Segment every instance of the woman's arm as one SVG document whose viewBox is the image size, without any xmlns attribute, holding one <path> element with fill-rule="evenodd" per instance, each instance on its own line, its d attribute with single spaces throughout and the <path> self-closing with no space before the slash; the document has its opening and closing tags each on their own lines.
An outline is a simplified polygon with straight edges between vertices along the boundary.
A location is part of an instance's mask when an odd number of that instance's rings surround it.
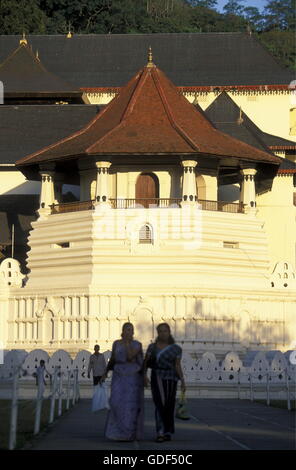
<svg viewBox="0 0 296 470">
<path fill-rule="evenodd" d="M 145 387 L 148 387 L 149 383 L 149 379 L 147 375 L 148 363 L 151 358 L 152 355 L 148 347 L 148 351 L 147 349 L 144 360 L 143 367 L 144 383 Z"/>
<path fill-rule="evenodd" d="M 104 376 L 105 375 L 107 378 L 108 371 L 113 369 L 115 362 L 115 349 L 117 340 L 116 342 L 115 340 L 112 346 L 112 349 L 111 356 L 107 364 L 107 365 Z"/>
<path fill-rule="evenodd" d="M 184 377 L 181 364 L 181 360 L 180 358 L 176 358 L 176 371 L 181 381 L 181 388 L 182 392 L 185 392 L 186 388 Z"/>
<path fill-rule="evenodd" d="M 134 348 L 130 342 L 126 342 L 125 345 L 127 354 L 127 358 L 128 362 L 130 362 L 140 353 L 142 353 L 142 347 L 141 343 L 135 347 Z"/>
</svg>

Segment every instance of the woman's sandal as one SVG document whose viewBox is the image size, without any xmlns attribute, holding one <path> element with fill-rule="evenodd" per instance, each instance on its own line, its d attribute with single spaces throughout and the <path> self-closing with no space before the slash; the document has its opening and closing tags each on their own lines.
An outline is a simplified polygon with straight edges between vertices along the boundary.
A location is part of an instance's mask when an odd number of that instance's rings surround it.
<svg viewBox="0 0 296 470">
<path fill-rule="evenodd" d="M 158 435 L 155 441 L 159 443 L 162 442 L 166 441 L 165 440 L 164 436 L 160 435 L 159 437 Z"/>
</svg>

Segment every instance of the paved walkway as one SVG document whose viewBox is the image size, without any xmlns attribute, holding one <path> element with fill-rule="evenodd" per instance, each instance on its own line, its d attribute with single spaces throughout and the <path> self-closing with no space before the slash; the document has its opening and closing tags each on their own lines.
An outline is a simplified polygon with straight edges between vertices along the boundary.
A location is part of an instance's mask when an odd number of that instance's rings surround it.
<svg viewBox="0 0 296 470">
<path fill-rule="evenodd" d="M 263 404 L 253 403 L 246 400 L 222 399 L 188 399 L 191 415 L 191 420 L 187 421 L 176 420 L 176 430 L 173 441 L 159 444 L 155 442 L 154 408 L 151 399 L 145 399 L 145 432 L 144 441 L 136 442 L 115 442 L 109 441 L 104 437 L 105 411 L 94 413 L 90 412 L 91 400 L 82 398 L 76 406 L 54 423 L 50 429 L 35 440 L 31 449 L 42 450 L 132 450 L 262 450 L 296 450 L 295 412 L 282 409 L 268 407 Z"/>
</svg>

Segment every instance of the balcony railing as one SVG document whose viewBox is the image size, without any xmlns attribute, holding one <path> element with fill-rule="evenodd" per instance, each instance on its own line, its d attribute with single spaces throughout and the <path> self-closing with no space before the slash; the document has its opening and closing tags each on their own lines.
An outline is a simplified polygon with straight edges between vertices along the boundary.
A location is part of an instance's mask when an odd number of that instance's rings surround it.
<svg viewBox="0 0 296 470">
<path fill-rule="evenodd" d="M 113 208 L 118 209 L 140 208 L 144 207 L 145 208 L 153 208 L 157 207 L 162 208 L 166 208 L 171 206 L 175 207 L 179 207 L 182 200 L 181 198 L 146 198 L 126 199 L 122 199 L 109 199 Z"/>
<path fill-rule="evenodd" d="M 109 199 L 112 208 L 117 209 L 144 208 L 157 208 L 180 207 L 182 199 L 178 198 L 138 198 L 136 199 Z M 198 200 L 202 210 L 236 213 L 244 213 L 244 207 L 243 203 L 233 203 L 221 201 Z M 88 201 L 77 201 L 69 203 L 54 204 L 50 206 L 52 214 L 81 211 L 92 210 L 95 208 L 95 200 Z"/>
<path fill-rule="evenodd" d="M 219 211 L 223 212 L 238 213 L 243 213 L 244 211 L 244 204 L 240 202 L 241 203 L 233 203 L 222 201 L 216 201 L 202 200 L 198 199 L 198 203 L 202 205 L 201 206 L 202 210 Z"/>
<path fill-rule="evenodd" d="M 95 203 L 94 199 L 89 201 L 77 201 L 68 203 L 54 204 L 51 205 L 51 213 L 54 214 L 59 213 L 72 212 L 88 210 L 93 210 L 95 207 L 94 203 Z"/>
</svg>

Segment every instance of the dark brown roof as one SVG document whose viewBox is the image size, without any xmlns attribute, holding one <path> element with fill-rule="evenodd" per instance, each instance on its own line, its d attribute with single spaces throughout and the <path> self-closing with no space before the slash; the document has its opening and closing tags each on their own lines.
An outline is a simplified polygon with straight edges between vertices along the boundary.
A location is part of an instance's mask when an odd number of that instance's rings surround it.
<svg viewBox="0 0 296 470">
<path fill-rule="evenodd" d="M 72 97 L 81 96 L 82 92 L 74 85 L 70 84 L 47 70 L 40 61 L 33 53 L 31 49 L 28 45 L 23 43 L 18 46 L 0 65 L 0 79 L 3 83 L 5 97 L 14 96 L 34 96 L 44 94 L 47 98 L 48 96 L 65 97 L 65 96 Z"/>
<path fill-rule="evenodd" d="M 237 32 L 225 33 L 177 33 L 155 34 L 104 34 L 74 35 L 70 40 L 64 35 L 31 35 L 27 37 L 29 43 L 33 45 L 34 51 L 38 49 L 42 61 L 46 68 L 76 87 L 122 87 L 142 67 L 143 59 L 149 46 L 151 46 L 158 65 L 175 85 L 185 87 L 195 86 L 260 85 L 287 85 L 295 78 L 293 72 L 279 65 L 269 52 L 253 35 Z M 20 35 L 0 35 L 0 62 L 4 61 L 7 56 L 19 45 Z"/>
<path fill-rule="evenodd" d="M 219 130 L 260 149 L 268 152 L 272 149 L 296 149 L 296 142 L 264 132 L 244 113 L 228 94 L 228 93 L 224 91 L 211 103 L 205 111 L 205 113 L 208 117 L 215 125 Z M 241 121 L 238 120 L 241 116 Z"/>
<path fill-rule="evenodd" d="M 0 105 L 0 120 L 1 124 L 0 129 L 0 164 L 13 164 L 23 157 L 55 142 L 82 128 L 96 115 L 99 110 L 99 106 L 95 105 L 72 105 L 46 105 L 23 105 L 19 106 L 5 105 Z"/>
<path fill-rule="evenodd" d="M 123 155 L 160 154 L 170 155 L 174 154 L 218 156 L 234 157 L 259 162 L 279 163 L 279 159 L 271 154 L 248 145 L 221 132 L 214 127 L 201 109 L 197 109 L 182 96 L 165 74 L 154 65 L 148 65 L 138 72 L 104 110 L 100 113 L 86 126 L 80 131 L 56 143 L 22 159 L 17 162 L 20 167 L 43 162 L 61 160 L 75 156 L 119 154 Z"/>
</svg>

